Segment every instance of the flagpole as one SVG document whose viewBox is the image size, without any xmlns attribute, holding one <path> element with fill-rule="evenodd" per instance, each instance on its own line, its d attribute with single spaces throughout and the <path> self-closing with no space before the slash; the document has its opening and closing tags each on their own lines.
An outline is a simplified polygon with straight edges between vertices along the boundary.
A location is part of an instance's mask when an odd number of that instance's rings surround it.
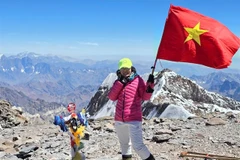
<svg viewBox="0 0 240 160">
<path fill-rule="evenodd" d="M 153 66 L 151 67 L 152 71 L 152 76 L 154 73 L 157 60 L 157 58 L 156 58 Z"/>
</svg>

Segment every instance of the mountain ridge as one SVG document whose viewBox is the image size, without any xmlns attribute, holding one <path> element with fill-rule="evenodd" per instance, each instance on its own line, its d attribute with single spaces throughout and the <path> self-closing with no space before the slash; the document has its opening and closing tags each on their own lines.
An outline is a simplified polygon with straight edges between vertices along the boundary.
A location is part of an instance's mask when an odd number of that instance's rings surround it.
<svg viewBox="0 0 240 160">
<path fill-rule="evenodd" d="M 114 74 L 117 68 L 117 61 L 113 60 L 109 60 L 95 61 L 91 60 L 82 62 L 76 61 L 72 62 L 53 55 L 42 55 L 31 52 L 26 52 L 13 56 L 8 56 L 2 55 L 0 59 L 0 80 L 1 78 L 0 86 L 8 88 L 13 92 L 22 92 L 32 100 L 35 100 L 40 98 L 46 102 L 50 103 L 54 102 L 65 105 L 72 101 L 76 103 L 79 109 L 80 108 L 86 107 L 103 81 L 110 73 Z M 214 71 L 213 69 L 187 64 L 165 63 L 164 61 L 163 66 L 175 69 L 177 74 L 185 76 L 179 73 L 184 73 L 191 66 L 191 71 L 194 72 L 204 73 L 206 69 L 206 73 L 210 70 Z M 240 97 L 240 92 L 237 88 L 233 90 L 232 87 L 239 85 L 234 83 L 226 81 L 223 86 L 219 85 L 216 86 L 212 85 L 212 87 L 216 87 L 218 89 L 212 90 L 225 95 L 234 98 Z M 150 70 L 149 62 L 145 63 L 139 61 L 134 63 L 137 69 L 138 74 L 143 75 L 148 75 Z M 15 105 L 22 105 L 21 102 L 17 103 L 13 101 Z M 10 99 L 7 95 L 11 96 L 11 93 L 8 93 L 5 98 Z M 30 101 L 26 104 L 33 104 Z M 220 75 L 220 72 L 215 73 Z M 202 72 L 198 71 L 204 69 Z M 20 100 L 22 98 L 16 98 Z"/>
<path fill-rule="evenodd" d="M 190 77 L 190 78 L 203 87 L 211 91 L 216 92 L 225 96 L 233 98 L 239 101 L 240 101 L 240 91 L 239 93 L 240 87 L 240 74 L 227 73 L 221 72 L 217 72 L 219 73 L 212 73 L 205 76 L 198 76 L 194 75 Z"/>
<path fill-rule="evenodd" d="M 185 119 L 193 115 L 191 114 L 196 114 L 207 112 L 221 111 L 226 112 L 232 110 L 240 110 L 240 103 L 230 98 L 221 96 L 221 95 L 211 92 L 209 92 L 194 82 L 189 79 L 179 75 L 169 69 L 165 69 L 155 75 L 155 83 L 154 92 L 150 100 L 142 103 L 143 111 L 143 116 L 150 118 L 155 117 L 160 117 L 165 111 L 171 113 L 167 109 L 169 105 L 172 111 L 180 112 L 179 116 L 183 116 Z M 108 100 L 107 94 L 113 83 L 117 79 L 116 74 L 112 73 L 105 79 L 92 99 L 87 107 L 89 114 L 95 118 L 99 118 L 102 116 L 113 116 L 114 114 L 115 102 Z M 178 109 L 180 106 L 184 107 L 180 110 Z M 169 114 L 169 118 L 175 115 Z M 146 80 L 146 76 L 142 77 Z"/>
</svg>

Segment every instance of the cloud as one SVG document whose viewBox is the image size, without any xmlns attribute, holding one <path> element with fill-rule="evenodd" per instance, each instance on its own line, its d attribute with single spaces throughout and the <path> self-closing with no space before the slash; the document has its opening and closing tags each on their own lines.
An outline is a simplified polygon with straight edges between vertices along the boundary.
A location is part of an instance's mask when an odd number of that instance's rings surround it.
<svg viewBox="0 0 240 160">
<path fill-rule="evenodd" d="M 99 44 L 98 43 L 88 42 L 77 42 L 78 44 L 83 45 L 95 46 L 99 46 Z"/>
</svg>

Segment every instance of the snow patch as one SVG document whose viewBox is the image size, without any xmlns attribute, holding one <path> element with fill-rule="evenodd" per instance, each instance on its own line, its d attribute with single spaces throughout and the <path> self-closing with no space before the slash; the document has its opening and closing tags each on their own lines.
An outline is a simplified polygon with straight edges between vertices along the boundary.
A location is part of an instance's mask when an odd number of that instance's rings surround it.
<svg viewBox="0 0 240 160">
<path fill-rule="evenodd" d="M 186 119 L 190 117 L 194 117 L 195 115 L 186 110 L 183 106 L 179 106 L 171 104 L 164 110 L 164 111 L 160 116 L 160 118 L 178 119 Z"/>
<path fill-rule="evenodd" d="M 110 100 L 101 108 L 102 109 L 98 111 L 97 115 L 93 116 L 92 118 L 96 119 L 107 116 L 114 116 L 115 112 L 116 101 L 112 101 Z"/>
<path fill-rule="evenodd" d="M 109 90 L 112 86 L 114 82 L 117 78 L 116 74 L 114 73 L 110 73 L 105 79 L 101 85 L 102 86 L 108 87 Z"/>
<path fill-rule="evenodd" d="M 11 67 L 11 71 L 14 71 L 16 68 L 15 67 Z"/>
</svg>

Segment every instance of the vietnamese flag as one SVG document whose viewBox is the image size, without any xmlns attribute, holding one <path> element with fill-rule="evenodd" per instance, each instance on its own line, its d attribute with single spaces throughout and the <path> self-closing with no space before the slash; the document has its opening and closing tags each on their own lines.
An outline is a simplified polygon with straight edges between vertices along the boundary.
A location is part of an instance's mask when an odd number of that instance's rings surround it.
<svg viewBox="0 0 240 160">
<path fill-rule="evenodd" d="M 156 59 L 161 59 L 179 62 L 186 62 L 199 64 L 218 69 L 227 68 L 231 64 L 231 60 L 234 55 L 240 47 L 240 39 L 235 35 L 225 26 L 216 20 L 185 8 L 175 6 L 171 5 L 169 11 L 161 41 L 159 46 L 157 55 Z"/>
</svg>

